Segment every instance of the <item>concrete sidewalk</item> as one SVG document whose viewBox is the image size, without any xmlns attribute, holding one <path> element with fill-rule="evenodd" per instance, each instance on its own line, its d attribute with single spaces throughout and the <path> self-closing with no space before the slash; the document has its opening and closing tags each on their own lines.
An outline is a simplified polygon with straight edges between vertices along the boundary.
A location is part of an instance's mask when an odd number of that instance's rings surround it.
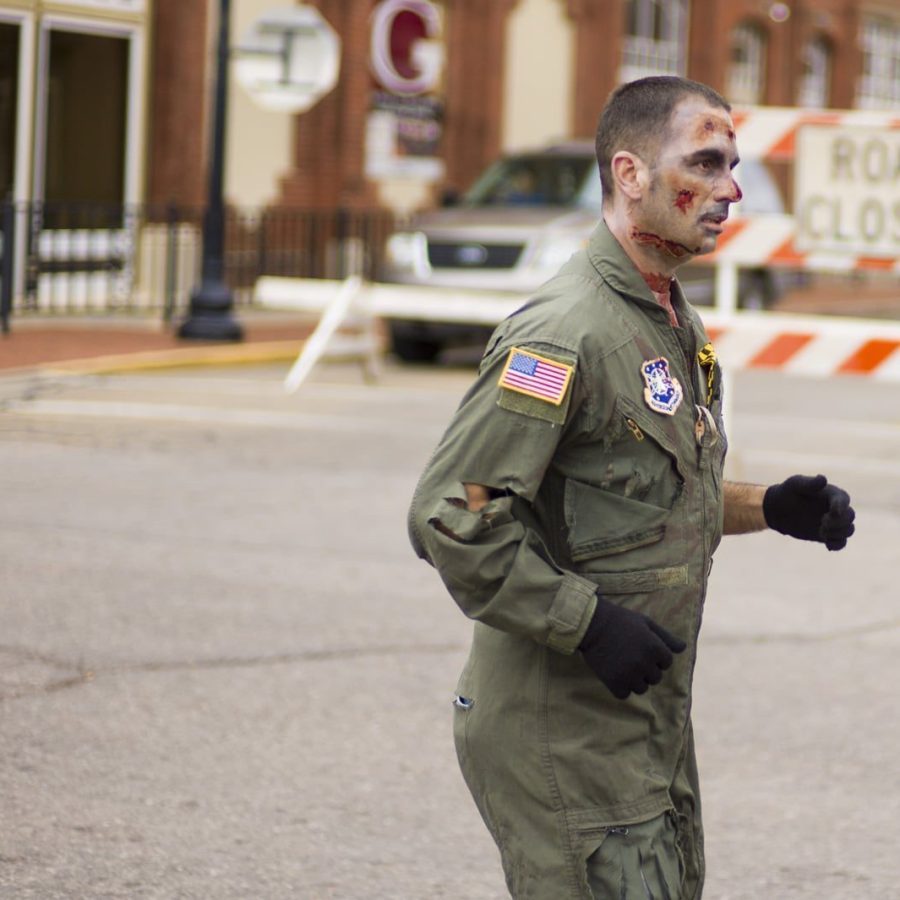
<svg viewBox="0 0 900 900">
<path fill-rule="evenodd" d="M 294 360 L 315 325 L 308 316 L 261 313 L 256 311 L 237 316 L 244 329 L 244 340 L 237 342 L 198 341 L 178 338 L 173 327 L 164 325 L 158 319 L 111 317 L 78 318 L 74 317 L 14 318 L 9 333 L 0 335 L 0 373 L 41 369 L 86 373 L 96 373 L 197 365 L 254 363 Z"/>
</svg>

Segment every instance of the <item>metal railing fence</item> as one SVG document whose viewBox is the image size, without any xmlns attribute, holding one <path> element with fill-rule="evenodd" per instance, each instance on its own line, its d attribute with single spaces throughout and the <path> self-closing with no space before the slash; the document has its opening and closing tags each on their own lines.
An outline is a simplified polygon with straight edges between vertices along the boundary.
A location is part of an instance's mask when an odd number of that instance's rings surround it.
<svg viewBox="0 0 900 900">
<path fill-rule="evenodd" d="M 108 206 L 80 203 L 6 203 L 0 203 L 0 319 L 5 332 L 12 317 L 83 314 L 157 314 L 168 321 L 186 313 L 191 292 L 199 283 L 202 249 L 202 209 L 171 206 Z M 253 303 L 253 286 L 260 275 L 276 275 L 315 278 L 341 278 L 355 273 L 374 279 L 380 270 L 385 239 L 398 224 L 394 215 L 383 210 L 309 210 L 285 208 L 246 209 L 230 208 L 226 212 L 225 281 L 233 291 L 236 307 L 246 307 Z"/>
</svg>

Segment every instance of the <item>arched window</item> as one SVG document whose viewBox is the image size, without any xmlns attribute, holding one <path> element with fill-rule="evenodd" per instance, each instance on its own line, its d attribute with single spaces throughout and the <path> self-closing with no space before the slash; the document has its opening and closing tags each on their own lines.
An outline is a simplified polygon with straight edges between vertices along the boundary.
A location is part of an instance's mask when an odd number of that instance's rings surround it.
<svg viewBox="0 0 900 900">
<path fill-rule="evenodd" d="M 863 68 L 857 91 L 857 106 L 863 108 L 900 108 L 900 22 L 878 17 L 864 19 L 860 37 L 863 60 Z"/>
<path fill-rule="evenodd" d="M 824 108 L 829 106 L 830 100 L 831 66 L 832 53 L 829 43 L 822 35 L 811 39 L 803 49 L 802 63 L 803 67 L 798 87 L 797 102 L 799 106 L 815 108 Z"/>
<path fill-rule="evenodd" d="M 625 14 L 625 30 L 622 61 L 618 79 L 623 82 L 650 75 L 665 74 L 683 75 L 686 70 L 686 44 L 687 0 L 627 0 Z"/>
<path fill-rule="evenodd" d="M 766 46 L 766 33 L 754 23 L 746 22 L 738 25 L 732 31 L 730 56 L 726 91 L 729 101 L 741 104 L 759 104 L 764 102 L 765 94 Z"/>
</svg>

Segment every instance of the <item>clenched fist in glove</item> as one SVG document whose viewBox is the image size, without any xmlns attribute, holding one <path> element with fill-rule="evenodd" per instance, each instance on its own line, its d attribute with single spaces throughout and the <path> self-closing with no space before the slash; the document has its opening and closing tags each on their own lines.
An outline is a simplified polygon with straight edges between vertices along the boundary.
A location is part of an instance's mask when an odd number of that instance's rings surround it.
<svg viewBox="0 0 900 900">
<path fill-rule="evenodd" d="M 794 475 L 780 484 L 770 486 L 765 493 L 763 503 L 763 512 L 767 525 L 783 534 L 804 540 L 823 542 L 829 550 L 841 550 L 854 531 L 855 512 L 851 506 L 848 493 L 829 483 L 824 475 L 810 476 Z"/>
<path fill-rule="evenodd" d="M 598 594 L 596 609 L 579 648 L 589 666 L 617 699 L 626 699 L 630 693 L 644 694 L 650 685 L 660 683 L 664 671 L 672 665 L 674 653 L 681 653 L 687 645 L 645 615 L 610 602 Z"/>
</svg>

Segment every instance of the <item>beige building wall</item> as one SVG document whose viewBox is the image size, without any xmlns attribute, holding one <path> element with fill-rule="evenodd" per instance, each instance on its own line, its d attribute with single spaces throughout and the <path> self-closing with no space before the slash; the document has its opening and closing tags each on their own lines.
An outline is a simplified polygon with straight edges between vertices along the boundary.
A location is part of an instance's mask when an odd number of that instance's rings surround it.
<svg viewBox="0 0 900 900">
<path fill-rule="evenodd" d="M 292 145 L 292 114 L 266 110 L 257 105 L 235 78 L 233 64 L 230 71 L 225 170 L 225 194 L 228 202 L 240 207 L 261 207 L 277 200 L 278 181 L 290 168 Z M 264 13 L 279 5 L 271 0 L 238 0 L 232 4 L 231 42 L 234 47 L 245 43 L 245 35 L 255 20 Z"/>
<path fill-rule="evenodd" d="M 521 0 L 510 16 L 508 26 L 502 142 L 504 150 L 516 150 L 570 137 L 572 129 L 572 101 L 574 86 L 574 27 L 566 15 L 564 0 Z"/>
</svg>

